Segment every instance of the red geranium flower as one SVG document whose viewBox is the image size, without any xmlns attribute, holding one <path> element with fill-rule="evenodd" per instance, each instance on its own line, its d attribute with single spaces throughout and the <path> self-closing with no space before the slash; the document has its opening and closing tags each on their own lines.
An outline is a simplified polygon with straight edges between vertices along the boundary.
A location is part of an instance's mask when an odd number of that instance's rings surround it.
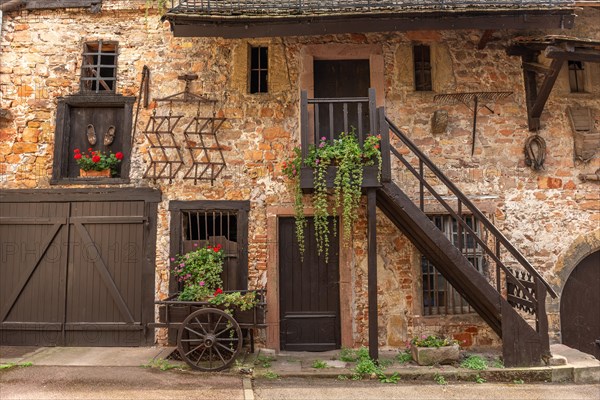
<svg viewBox="0 0 600 400">
<path fill-rule="evenodd" d="M 92 150 L 91 146 L 89 149 L 88 147 L 88 151 L 91 152 Z"/>
<path fill-rule="evenodd" d="M 213 249 L 215 252 L 219 252 L 220 251 L 222 247 L 221 244 L 217 244 Z"/>
<path fill-rule="evenodd" d="M 77 147 L 75 150 L 74 148 L 74 153 L 80 153 L 80 151 Z"/>
<path fill-rule="evenodd" d="M 115 152 L 115 156 L 118 160 L 122 160 L 124 156 L 122 152 L 117 152 L 116 154 Z"/>
<path fill-rule="evenodd" d="M 82 158 L 82 155 L 79 153 L 77 153 L 74 155 L 74 159 L 78 160 Z"/>
<path fill-rule="evenodd" d="M 221 288 L 217 288 L 213 295 L 214 296 L 216 296 L 223 293 L 223 290 Z"/>
<path fill-rule="evenodd" d="M 95 163 L 98 163 L 101 159 L 101 157 L 97 155 L 95 155 L 92 157 L 92 161 Z"/>
</svg>

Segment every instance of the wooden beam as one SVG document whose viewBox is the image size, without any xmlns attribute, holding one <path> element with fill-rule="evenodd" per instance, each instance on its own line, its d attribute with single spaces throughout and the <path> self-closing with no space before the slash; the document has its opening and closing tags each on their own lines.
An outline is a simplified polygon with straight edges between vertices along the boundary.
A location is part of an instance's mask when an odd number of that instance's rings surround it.
<svg viewBox="0 0 600 400">
<path fill-rule="evenodd" d="M 522 66 L 524 70 L 528 71 L 532 71 L 538 74 L 546 75 L 550 74 L 551 70 L 547 67 L 543 65 L 536 62 L 523 62 Z"/>
<path fill-rule="evenodd" d="M 369 344 L 369 356 L 374 360 L 378 360 L 378 316 L 377 293 L 377 243 L 376 220 L 376 188 L 369 188 L 367 192 L 368 246 L 368 309 L 369 313 L 368 320 Z"/>
<path fill-rule="evenodd" d="M 91 5 L 101 4 L 103 0 L 28 0 L 25 8 L 29 10 L 34 9 L 48 9 L 71 8 L 85 8 L 93 6 Z"/>
<path fill-rule="evenodd" d="M 526 103 L 528 119 L 528 125 L 530 130 L 534 131 L 539 129 L 539 118 L 533 120 L 531 117 L 530 111 L 533 106 L 537 97 L 537 75 L 535 71 L 524 69 L 524 82 L 526 99 Z M 533 53 L 528 53 L 522 57 L 523 61 L 523 64 L 537 62 L 537 55 Z"/>
<path fill-rule="evenodd" d="M 534 102 L 529 112 L 529 117 L 533 119 L 539 119 L 549 96 L 556 80 L 558 76 L 560 70 L 565 60 L 564 58 L 554 58 L 550 66 L 551 73 L 546 76 L 540 87 Z"/>
<path fill-rule="evenodd" d="M 488 43 L 492 40 L 493 36 L 493 34 L 495 30 L 490 29 L 486 29 L 483 33 L 477 46 L 478 50 L 483 50 L 487 44 Z"/>
<path fill-rule="evenodd" d="M 587 62 L 600 63 L 600 50 L 586 49 L 576 49 L 572 51 L 566 51 L 558 49 L 551 49 L 545 53 L 546 57 L 554 59 L 566 59 L 572 61 L 582 61 Z"/>
</svg>

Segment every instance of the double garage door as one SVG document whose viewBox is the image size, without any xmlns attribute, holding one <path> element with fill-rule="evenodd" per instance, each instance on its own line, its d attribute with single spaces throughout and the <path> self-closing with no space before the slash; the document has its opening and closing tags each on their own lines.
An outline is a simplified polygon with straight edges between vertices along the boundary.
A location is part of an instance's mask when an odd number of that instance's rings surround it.
<svg viewBox="0 0 600 400">
<path fill-rule="evenodd" d="M 58 193 L 38 193 L 33 192 L 2 194 L 0 205 L 0 343 L 4 345 L 83 346 L 136 346 L 152 344 L 154 335 L 146 326 L 153 320 L 155 234 L 156 203 L 161 196 L 153 191 L 121 191 L 78 194 L 66 191 Z"/>
</svg>

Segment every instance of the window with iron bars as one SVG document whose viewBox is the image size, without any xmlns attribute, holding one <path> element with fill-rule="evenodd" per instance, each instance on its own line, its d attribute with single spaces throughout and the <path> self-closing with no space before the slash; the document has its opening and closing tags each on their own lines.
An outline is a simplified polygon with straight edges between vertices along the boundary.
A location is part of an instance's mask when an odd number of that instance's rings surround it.
<svg viewBox="0 0 600 400">
<path fill-rule="evenodd" d="M 413 45 L 414 74 L 415 90 L 418 91 L 431 91 L 432 88 L 430 46 L 424 45 Z"/>
<path fill-rule="evenodd" d="M 81 75 L 81 91 L 85 93 L 114 93 L 116 90 L 117 49 L 117 42 L 105 42 L 100 40 L 95 42 L 89 42 L 84 44 L 84 48 Z"/>
<path fill-rule="evenodd" d="M 458 293 L 425 256 L 422 256 L 421 262 L 422 272 L 423 315 L 445 315 L 473 313 L 474 311 L 464 298 Z M 462 230 L 463 242 L 462 252 L 471 263 L 480 273 L 484 273 L 484 263 L 483 250 L 473 237 Z M 459 232 L 457 220 L 448 215 L 436 215 L 430 217 L 436 226 L 458 247 L 459 243 Z M 471 216 L 466 216 L 465 220 L 469 227 L 481 238 L 481 229 L 479 221 L 475 218 Z"/>
<path fill-rule="evenodd" d="M 250 49 L 250 60 L 249 83 L 249 91 L 251 94 L 260 93 L 268 93 L 268 47 L 260 46 L 252 46 Z"/>
<path fill-rule="evenodd" d="M 584 77 L 585 70 L 584 69 L 584 63 L 581 61 L 573 61 L 569 60 L 568 63 L 569 80 L 570 88 L 571 93 L 581 93 L 585 92 Z"/>
</svg>

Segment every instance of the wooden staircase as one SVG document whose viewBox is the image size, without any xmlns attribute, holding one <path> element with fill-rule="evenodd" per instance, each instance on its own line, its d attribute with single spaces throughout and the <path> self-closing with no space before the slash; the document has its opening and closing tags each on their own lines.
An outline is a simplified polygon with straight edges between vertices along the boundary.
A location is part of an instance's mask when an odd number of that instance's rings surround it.
<svg viewBox="0 0 600 400">
<path fill-rule="evenodd" d="M 547 319 L 545 303 L 547 293 L 556 298 L 556 293 L 536 270 L 493 224 L 387 116 L 383 107 L 374 110 L 374 93 L 371 89 L 369 97 L 360 101 L 368 101 L 371 131 L 380 134 L 382 138 L 381 147 L 383 159 L 381 182 L 364 188 L 367 193 L 369 226 L 369 315 L 375 315 L 369 319 L 369 338 L 376 338 L 376 243 L 375 204 L 435 267 L 502 339 L 504 365 L 509 366 L 534 366 L 550 356 Z M 458 245 L 453 244 L 441 230 L 431 221 L 426 212 L 431 206 L 442 207 L 458 223 Z M 357 99 L 307 99 L 303 92 L 301 108 L 303 150 L 308 148 L 309 136 L 320 138 L 319 125 L 308 128 L 309 114 L 307 105 L 334 100 L 338 103 Z M 487 278 L 475 268 L 463 253 L 468 243 L 475 244 L 481 250 L 493 273 Z M 401 187 L 393 182 L 393 174 L 412 177 L 410 185 L 403 181 Z M 466 219 L 476 217 L 484 232 L 475 232 Z M 370 344 L 371 355 L 377 355 L 377 345 Z"/>
</svg>

